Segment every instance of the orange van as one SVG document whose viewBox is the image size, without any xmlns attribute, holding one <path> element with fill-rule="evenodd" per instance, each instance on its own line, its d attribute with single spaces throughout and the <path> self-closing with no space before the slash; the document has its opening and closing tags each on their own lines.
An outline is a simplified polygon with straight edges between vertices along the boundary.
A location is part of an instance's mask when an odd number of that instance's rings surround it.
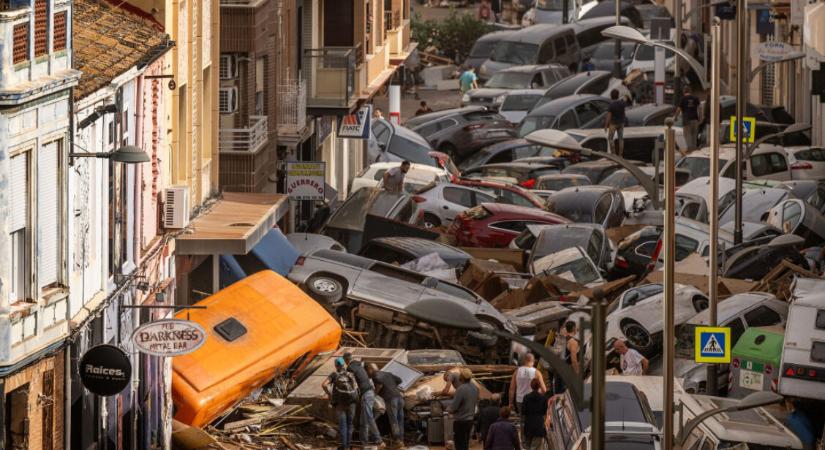
<svg viewBox="0 0 825 450">
<path fill-rule="evenodd" d="M 284 372 L 296 373 L 319 353 L 335 350 L 338 346 L 342 330 L 337 321 L 321 306 L 288 280 L 272 271 L 266 270 L 250 276 L 197 303 L 208 308 L 190 310 L 189 319 L 201 325 L 206 331 L 206 342 L 197 351 L 173 358 L 172 396 L 176 408 L 175 419 L 191 426 L 203 427 L 255 390 Z M 176 318 L 185 319 L 188 313 L 180 311 Z"/>
</svg>

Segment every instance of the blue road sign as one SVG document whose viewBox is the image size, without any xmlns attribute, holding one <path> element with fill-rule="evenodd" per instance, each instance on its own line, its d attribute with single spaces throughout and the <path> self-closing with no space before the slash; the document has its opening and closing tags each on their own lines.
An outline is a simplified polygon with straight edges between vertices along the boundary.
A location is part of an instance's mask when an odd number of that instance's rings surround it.
<svg viewBox="0 0 825 450">
<path fill-rule="evenodd" d="M 726 327 L 697 327 L 695 333 L 695 361 L 707 363 L 729 363 L 731 358 L 730 328 Z"/>
</svg>

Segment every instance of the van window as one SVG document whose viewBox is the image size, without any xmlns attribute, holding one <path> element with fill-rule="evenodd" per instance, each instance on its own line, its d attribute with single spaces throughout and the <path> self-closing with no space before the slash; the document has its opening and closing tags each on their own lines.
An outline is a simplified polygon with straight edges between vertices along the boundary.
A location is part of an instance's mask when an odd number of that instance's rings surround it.
<svg viewBox="0 0 825 450">
<path fill-rule="evenodd" d="M 745 319 L 749 327 L 755 327 L 775 325 L 781 322 L 781 319 L 778 313 L 766 306 L 761 306 L 745 314 Z"/>
<path fill-rule="evenodd" d="M 785 157 L 777 153 L 766 153 L 751 157 L 751 170 L 754 176 L 761 176 L 788 171 L 787 170 L 787 163 Z"/>
<path fill-rule="evenodd" d="M 542 47 L 539 54 L 538 62 L 542 64 L 552 61 L 554 58 L 553 47 L 550 42 L 546 42 Z"/>
<path fill-rule="evenodd" d="M 557 128 L 560 130 L 565 130 L 578 127 L 575 116 L 572 110 L 568 111 L 561 116 Z"/>
<path fill-rule="evenodd" d="M 566 53 L 566 46 L 565 41 L 563 37 L 558 38 L 554 40 L 554 45 L 555 52 L 557 59 Z"/>
<path fill-rule="evenodd" d="M 817 310 L 817 315 L 815 323 L 816 328 L 821 330 L 825 330 L 825 310 Z"/>
<path fill-rule="evenodd" d="M 699 242 L 695 240 L 680 234 L 676 234 L 675 238 L 676 250 L 676 261 L 681 261 L 692 253 L 698 249 Z"/>
<path fill-rule="evenodd" d="M 812 362 L 825 363 L 825 342 L 821 342 L 813 341 L 812 346 L 810 358 Z"/>
<path fill-rule="evenodd" d="M 591 103 L 586 103 L 576 106 L 575 110 L 577 115 L 578 115 L 579 123 L 583 125 L 588 123 L 597 118 L 600 114 L 599 110 Z"/>
</svg>

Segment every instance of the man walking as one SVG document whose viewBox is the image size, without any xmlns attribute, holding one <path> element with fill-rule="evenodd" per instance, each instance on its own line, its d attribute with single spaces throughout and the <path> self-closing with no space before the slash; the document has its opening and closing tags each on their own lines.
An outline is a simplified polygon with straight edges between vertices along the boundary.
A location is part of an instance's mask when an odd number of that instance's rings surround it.
<svg viewBox="0 0 825 450">
<path fill-rule="evenodd" d="M 699 128 L 699 109 L 701 102 L 699 98 L 693 95 L 689 86 L 684 89 L 684 94 L 674 114 L 674 120 L 681 113 L 683 117 L 683 131 L 686 142 L 688 152 L 696 150 L 698 146 L 697 144 Z"/>
<path fill-rule="evenodd" d="M 617 339 L 614 343 L 613 347 L 620 356 L 620 364 L 622 375 L 645 375 L 649 366 L 649 361 L 636 350 L 628 347 L 623 339 Z"/>
<path fill-rule="evenodd" d="M 339 426 L 340 443 L 339 450 L 350 450 L 352 442 L 353 423 L 358 397 L 357 381 L 352 373 L 346 370 L 343 358 L 338 358 L 334 361 L 335 367 L 335 371 L 328 378 L 323 381 L 322 386 L 335 410 Z"/>
<path fill-rule="evenodd" d="M 605 121 L 604 128 L 608 135 L 608 141 L 610 148 L 610 152 L 621 157 L 623 153 L 623 131 L 626 119 L 626 113 L 627 103 L 621 98 L 618 90 L 614 89 L 610 92 L 611 101 L 608 108 L 608 113 Z M 614 135 L 615 137 L 618 142 L 614 142 Z"/>
<path fill-rule="evenodd" d="M 451 404 L 447 410 L 453 415 L 453 438 L 455 450 L 469 450 L 470 437 L 474 420 L 475 412 L 479 396 L 478 388 L 472 382 L 472 373 L 469 369 L 463 368 L 460 373 L 460 386 L 456 390 Z"/>
<path fill-rule="evenodd" d="M 521 366 L 516 369 L 511 378 L 509 393 L 509 405 L 512 410 L 515 405 L 516 412 L 521 412 L 521 404 L 525 395 L 529 394 L 532 380 L 536 379 L 539 383 L 541 393 L 545 393 L 546 389 L 542 375 L 534 368 L 535 359 L 532 353 L 528 353 L 523 356 Z"/>
<path fill-rule="evenodd" d="M 379 394 L 385 402 L 388 417 L 392 435 L 397 445 L 403 446 L 404 440 L 404 400 L 399 386 L 402 382 L 402 379 L 396 375 L 388 372 L 380 371 L 374 363 L 368 365 L 368 372 L 375 384 Z"/>
<path fill-rule="evenodd" d="M 470 90 L 478 88 L 477 79 L 475 72 L 475 67 L 470 66 L 460 75 L 459 80 L 460 84 L 460 88 L 462 96 Z"/>
<path fill-rule="evenodd" d="M 484 444 L 484 450 L 521 450 L 520 442 L 517 430 L 514 424 L 509 421 L 510 412 L 510 408 L 505 406 L 501 408 L 499 418 L 491 425 Z"/>
<path fill-rule="evenodd" d="M 522 404 L 523 429 L 525 440 L 525 450 L 542 450 L 546 436 L 545 419 L 547 408 L 547 399 L 541 391 L 541 384 L 537 378 L 530 381 L 531 392 L 524 397 Z"/>
<path fill-rule="evenodd" d="M 411 166 L 411 161 L 405 160 L 398 167 L 394 167 L 386 171 L 383 176 L 383 188 L 388 191 L 399 194 L 403 192 L 404 179 Z"/>
<path fill-rule="evenodd" d="M 375 391 L 372 383 L 363 365 L 360 361 L 353 360 L 353 356 L 349 351 L 342 356 L 347 366 L 347 370 L 353 374 L 356 380 L 360 396 L 360 405 L 361 409 L 360 418 L 360 430 L 359 437 L 364 445 L 381 445 L 382 441 L 381 436 L 375 421 L 373 409 L 375 400 Z"/>
</svg>

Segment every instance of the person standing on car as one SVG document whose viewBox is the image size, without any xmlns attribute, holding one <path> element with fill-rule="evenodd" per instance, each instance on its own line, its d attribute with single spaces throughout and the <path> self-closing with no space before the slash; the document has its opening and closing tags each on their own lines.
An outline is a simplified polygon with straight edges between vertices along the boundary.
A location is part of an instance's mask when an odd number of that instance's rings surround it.
<svg viewBox="0 0 825 450">
<path fill-rule="evenodd" d="M 335 410 L 339 425 L 340 449 L 347 450 L 351 448 L 354 416 L 359 395 L 357 386 L 357 382 L 353 374 L 346 369 L 343 358 L 336 358 L 334 362 L 335 366 L 335 371 L 327 378 L 322 383 L 322 388 L 330 399 L 331 403 Z"/>
<path fill-rule="evenodd" d="M 388 417 L 391 430 L 392 436 L 398 445 L 403 445 L 404 441 L 404 402 L 401 390 L 399 386 L 402 382 L 401 378 L 394 374 L 389 372 L 379 371 L 375 363 L 370 363 L 367 369 L 380 395 L 385 402 Z"/>
<path fill-rule="evenodd" d="M 514 371 L 510 381 L 509 396 L 509 406 L 512 410 L 515 405 L 515 411 L 521 412 L 521 404 L 525 395 L 529 394 L 532 380 L 539 379 L 541 393 L 545 393 L 546 389 L 543 378 L 540 372 L 534 367 L 535 363 L 535 359 L 532 353 L 527 353 L 522 358 L 522 364 Z"/>
<path fill-rule="evenodd" d="M 680 112 L 683 117 L 683 131 L 686 142 L 688 152 L 696 150 L 699 130 L 699 109 L 701 102 L 699 98 L 693 95 L 689 86 L 684 89 L 684 94 L 674 114 L 674 119 L 678 118 Z"/>
<path fill-rule="evenodd" d="M 610 152 L 621 157 L 623 153 L 623 132 L 626 119 L 626 109 L 628 105 L 625 100 L 620 98 L 620 94 L 617 89 L 613 89 L 610 94 L 611 100 L 608 109 L 608 113 L 604 124 L 604 128 L 608 135 L 608 141 L 610 148 Z M 616 136 L 616 142 L 613 141 Z"/>
<path fill-rule="evenodd" d="M 633 376 L 644 375 L 646 374 L 649 366 L 649 361 L 636 350 L 628 347 L 623 339 L 617 339 L 613 345 L 614 349 L 620 356 L 620 367 L 623 375 Z"/>
<path fill-rule="evenodd" d="M 353 359 L 353 355 L 349 352 L 345 352 L 343 356 L 348 371 L 352 373 L 355 377 L 360 395 L 360 433 L 359 437 L 364 445 L 380 445 L 382 442 L 381 436 L 375 421 L 374 414 L 375 391 L 371 380 L 366 371 L 362 362 Z"/>
<path fill-rule="evenodd" d="M 405 160 L 398 167 L 394 167 L 386 171 L 383 176 L 383 188 L 390 192 L 399 194 L 403 192 L 403 188 L 405 176 L 408 172 L 411 166 L 411 161 Z"/>
<path fill-rule="evenodd" d="M 460 371 L 460 386 L 456 390 L 452 402 L 447 410 L 453 415 L 453 438 L 455 450 L 469 450 L 469 445 L 472 428 L 474 421 L 476 407 L 478 402 L 479 394 L 478 388 L 472 382 L 472 373 L 469 369 L 465 368 Z"/>
<path fill-rule="evenodd" d="M 542 450 L 546 435 L 545 420 L 548 402 L 545 394 L 541 392 L 541 382 L 537 377 L 530 382 L 531 392 L 524 397 L 521 410 L 523 426 L 523 431 L 525 439 L 525 448 L 528 450 Z"/>
<path fill-rule="evenodd" d="M 518 432 L 514 424 L 509 421 L 511 409 L 506 406 L 501 408 L 498 419 L 490 427 L 484 445 L 484 450 L 521 450 L 521 447 Z"/>
<path fill-rule="evenodd" d="M 573 370 L 576 374 L 581 376 L 582 372 L 580 367 L 579 354 L 580 345 L 577 337 L 578 331 L 576 322 L 572 321 L 567 321 L 565 324 L 565 329 L 567 337 L 567 341 L 565 346 L 564 359 L 567 364 L 570 365 Z"/>
</svg>

